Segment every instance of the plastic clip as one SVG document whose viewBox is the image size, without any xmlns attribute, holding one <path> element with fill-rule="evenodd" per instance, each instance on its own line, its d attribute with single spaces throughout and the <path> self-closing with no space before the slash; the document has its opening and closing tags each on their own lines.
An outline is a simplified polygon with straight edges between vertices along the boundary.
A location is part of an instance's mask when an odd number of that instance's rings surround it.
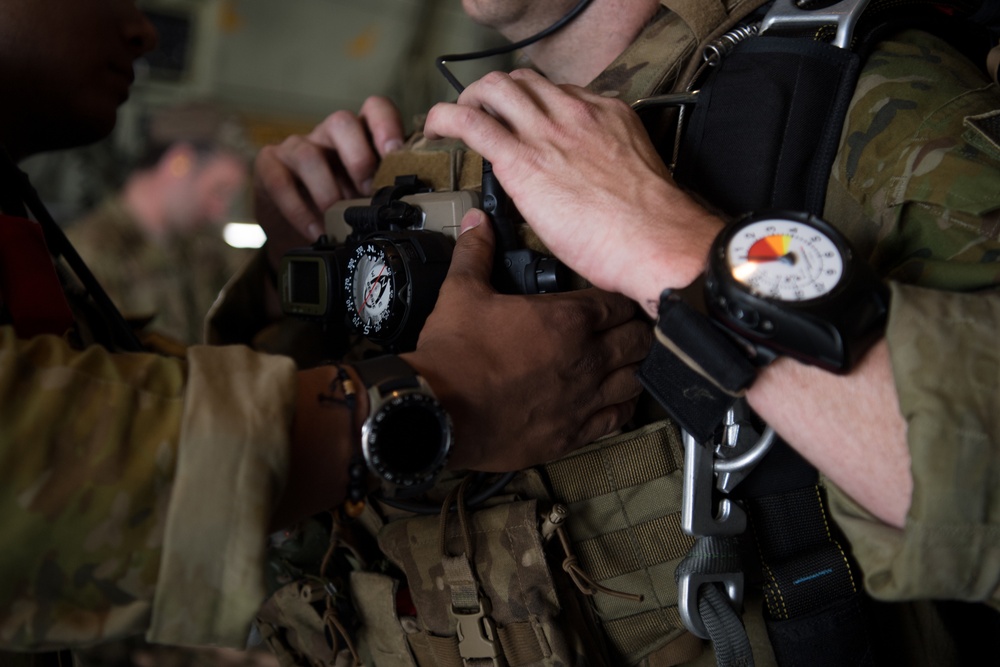
<svg viewBox="0 0 1000 667">
<path fill-rule="evenodd" d="M 457 622 L 457 632 L 459 643 L 459 653 L 463 661 L 478 660 L 492 660 L 494 665 L 500 666 L 499 657 L 500 653 L 497 647 L 497 632 L 495 623 L 488 613 L 482 600 L 480 600 L 479 609 L 471 613 L 466 613 L 452 609 L 452 614 Z"/>
</svg>

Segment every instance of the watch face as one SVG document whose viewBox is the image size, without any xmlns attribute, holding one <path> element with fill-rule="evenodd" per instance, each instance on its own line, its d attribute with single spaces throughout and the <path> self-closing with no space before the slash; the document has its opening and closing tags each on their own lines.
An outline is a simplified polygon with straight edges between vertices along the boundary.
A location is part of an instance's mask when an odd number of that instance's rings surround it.
<svg viewBox="0 0 1000 667">
<path fill-rule="evenodd" d="M 369 242 L 358 247 L 349 262 L 345 288 L 347 299 L 348 314 L 355 329 L 365 334 L 380 333 L 389 322 L 395 297 L 396 275 L 383 245 Z"/>
<path fill-rule="evenodd" d="M 776 218 L 753 221 L 736 231 L 725 246 L 725 264 L 732 277 L 750 291 L 760 296 L 781 301 L 805 301 L 826 295 L 836 287 L 844 275 L 845 268 L 843 253 L 837 243 L 821 230 L 803 222 Z"/>
<path fill-rule="evenodd" d="M 451 427 L 450 418 L 433 397 L 419 392 L 405 392 L 394 396 L 382 405 L 363 430 L 363 442 L 366 457 L 372 470 L 386 481 L 401 488 L 422 487 L 433 479 L 444 465 L 451 447 Z"/>
</svg>

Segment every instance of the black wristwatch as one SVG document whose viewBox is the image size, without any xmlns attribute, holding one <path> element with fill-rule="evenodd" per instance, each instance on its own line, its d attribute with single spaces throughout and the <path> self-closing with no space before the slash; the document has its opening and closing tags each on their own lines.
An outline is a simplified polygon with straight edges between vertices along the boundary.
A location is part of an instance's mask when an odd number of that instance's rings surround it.
<svg viewBox="0 0 1000 667">
<path fill-rule="evenodd" d="M 380 480 L 386 496 L 405 497 L 417 495 L 431 487 L 445 466 L 453 443 L 453 431 L 450 417 L 437 400 L 428 384 L 412 367 L 396 355 L 386 355 L 351 364 L 365 385 L 369 400 L 369 415 L 362 427 L 362 452 L 369 470 Z"/>
<path fill-rule="evenodd" d="M 759 362 L 767 362 L 782 354 L 833 372 L 847 373 L 884 331 L 889 306 L 889 290 L 866 261 L 857 258 L 848 241 L 835 227 L 815 216 L 799 212 L 771 211 L 745 217 L 727 226 L 713 244 L 705 276 L 705 298 L 710 317 L 753 347 Z"/>
<path fill-rule="evenodd" d="M 712 435 L 728 409 L 752 384 L 759 368 L 783 354 L 836 373 L 847 373 L 885 330 L 890 292 L 867 263 L 856 257 L 846 238 L 832 226 L 812 214 L 784 211 L 769 211 L 744 217 L 729 224 L 713 242 L 704 278 L 705 315 L 668 289 L 661 296 L 657 326 L 658 341 L 642 366 L 639 379 L 686 431 L 703 441 Z"/>
</svg>

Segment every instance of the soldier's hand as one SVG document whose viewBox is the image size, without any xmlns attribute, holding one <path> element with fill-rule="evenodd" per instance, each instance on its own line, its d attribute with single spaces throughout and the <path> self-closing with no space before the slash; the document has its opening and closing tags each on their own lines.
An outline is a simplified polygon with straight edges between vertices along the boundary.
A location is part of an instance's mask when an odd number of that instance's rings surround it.
<svg viewBox="0 0 1000 667">
<path fill-rule="evenodd" d="M 428 380 L 454 420 L 457 445 L 450 464 L 456 468 L 498 472 L 514 470 L 554 459 L 621 427 L 632 414 L 641 388 L 635 373 L 651 344 L 651 325 L 636 318 L 635 304 L 626 298 L 596 289 L 532 296 L 499 294 L 489 284 L 495 240 L 484 213 L 475 209 L 466 216 L 447 277 L 434 310 L 422 332 L 415 352 L 403 356 Z"/>
<path fill-rule="evenodd" d="M 622 100 L 607 98 L 577 86 L 554 84 L 531 70 L 518 70 L 509 74 L 494 72 L 467 86 L 456 104 L 438 104 L 431 110 L 424 128 L 428 138 L 444 136 L 460 139 L 491 162 L 496 176 L 526 220 L 554 254 L 596 286 L 629 295 L 654 315 L 659 294 L 666 287 L 685 287 L 702 271 L 710 243 L 723 225 L 676 186 L 636 114 Z"/>
<path fill-rule="evenodd" d="M 343 199 L 367 196 L 371 194 L 371 182 L 381 158 L 402 145 L 403 128 L 399 112 L 390 100 L 382 97 L 369 97 L 357 114 L 347 111 L 336 111 L 305 136 L 296 135 L 261 150 L 255 160 L 254 193 L 255 213 L 269 240 L 270 257 L 275 264 L 288 249 L 314 242 L 323 231 L 323 214 L 330 206 Z"/>
</svg>

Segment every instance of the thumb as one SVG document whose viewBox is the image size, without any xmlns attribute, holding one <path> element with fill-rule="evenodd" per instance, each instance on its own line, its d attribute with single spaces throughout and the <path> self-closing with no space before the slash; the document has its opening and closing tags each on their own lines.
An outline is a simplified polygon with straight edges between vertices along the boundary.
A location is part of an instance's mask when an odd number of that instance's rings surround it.
<svg viewBox="0 0 1000 667">
<path fill-rule="evenodd" d="M 495 237 L 487 215 L 480 209 L 471 209 L 464 217 L 461 223 L 461 232 L 455 246 L 448 274 L 449 279 L 459 277 L 489 285 L 491 275 L 495 245 Z"/>
</svg>

